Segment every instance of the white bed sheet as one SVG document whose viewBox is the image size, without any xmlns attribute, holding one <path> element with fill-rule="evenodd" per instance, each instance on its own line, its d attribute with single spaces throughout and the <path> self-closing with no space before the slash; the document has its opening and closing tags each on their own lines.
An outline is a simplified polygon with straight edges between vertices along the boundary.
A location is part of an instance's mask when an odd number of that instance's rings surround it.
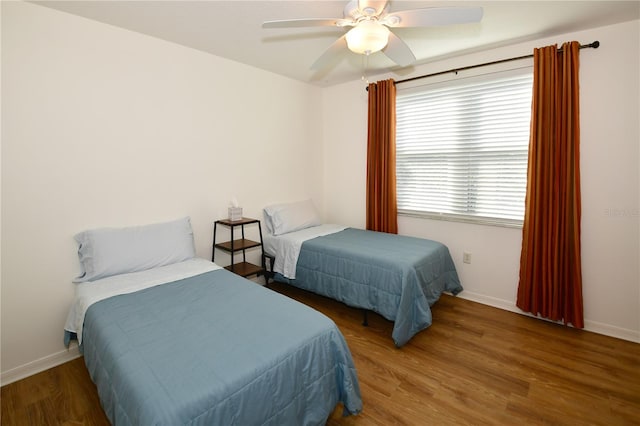
<svg viewBox="0 0 640 426">
<path fill-rule="evenodd" d="M 102 300 L 113 296 L 135 292 L 147 288 L 194 276 L 222 268 L 218 265 L 202 258 L 194 258 L 185 261 L 148 270 L 113 276 L 90 282 L 77 283 L 75 299 L 70 309 L 64 329 L 77 335 L 78 344 L 81 344 L 84 319 L 86 312 L 91 305 Z"/>
<path fill-rule="evenodd" d="M 334 224 L 322 224 L 297 231 L 275 236 L 271 234 L 266 234 L 264 238 L 264 248 L 266 253 L 275 256 L 275 261 L 273 267 L 273 271 L 280 274 L 289 279 L 295 279 L 296 267 L 301 247 L 304 241 L 321 236 L 327 235 L 341 231 L 347 228 L 346 226 Z"/>
</svg>

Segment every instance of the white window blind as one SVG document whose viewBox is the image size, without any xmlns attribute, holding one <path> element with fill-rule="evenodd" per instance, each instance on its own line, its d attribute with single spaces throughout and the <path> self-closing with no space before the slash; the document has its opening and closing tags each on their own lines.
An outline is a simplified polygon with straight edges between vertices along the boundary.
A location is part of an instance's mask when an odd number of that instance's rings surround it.
<svg viewBox="0 0 640 426">
<path fill-rule="evenodd" d="M 399 90 L 396 103 L 397 113 L 397 186 L 398 208 L 400 214 L 416 214 L 447 219 L 520 226 L 523 221 L 532 91 L 532 75 L 530 69 L 516 72 L 498 73 L 478 78 Z"/>
</svg>

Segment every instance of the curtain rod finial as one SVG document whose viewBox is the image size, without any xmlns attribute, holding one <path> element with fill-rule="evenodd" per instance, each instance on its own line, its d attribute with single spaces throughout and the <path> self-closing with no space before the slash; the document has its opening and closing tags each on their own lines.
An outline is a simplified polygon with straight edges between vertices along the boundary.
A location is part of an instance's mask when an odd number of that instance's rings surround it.
<svg viewBox="0 0 640 426">
<path fill-rule="evenodd" d="M 600 46 L 600 42 L 597 40 L 591 43 L 592 48 L 598 48 Z"/>
</svg>

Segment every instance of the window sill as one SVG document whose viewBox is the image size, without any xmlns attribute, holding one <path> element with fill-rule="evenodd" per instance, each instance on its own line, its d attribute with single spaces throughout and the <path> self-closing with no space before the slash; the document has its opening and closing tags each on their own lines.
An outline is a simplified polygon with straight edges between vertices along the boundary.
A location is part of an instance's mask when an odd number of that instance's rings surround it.
<svg viewBox="0 0 640 426">
<path fill-rule="evenodd" d="M 523 220 L 503 219 L 471 216 L 457 215 L 441 213 L 432 213 L 408 210 L 398 210 L 398 216 L 412 217 L 421 219 L 440 220 L 452 222 L 459 222 L 479 225 L 494 226 L 501 227 L 522 229 L 523 225 Z"/>
</svg>

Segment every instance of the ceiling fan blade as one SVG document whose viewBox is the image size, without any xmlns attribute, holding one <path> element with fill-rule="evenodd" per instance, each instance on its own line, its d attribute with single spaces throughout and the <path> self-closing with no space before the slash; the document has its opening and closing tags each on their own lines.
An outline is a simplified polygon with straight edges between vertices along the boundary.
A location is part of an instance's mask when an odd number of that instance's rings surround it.
<svg viewBox="0 0 640 426">
<path fill-rule="evenodd" d="M 444 7 L 440 8 L 431 8 L 407 10 L 392 13 L 385 16 L 382 21 L 387 26 L 396 28 L 403 27 L 429 27 L 478 22 L 482 19 L 483 11 L 481 7 Z"/>
<path fill-rule="evenodd" d="M 347 47 L 346 39 L 344 35 L 337 40 L 311 65 L 311 70 L 318 71 L 323 69 L 330 65 L 338 59 L 344 52 Z"/>
<path fill-rule="evenodd" d="M 384 10 L 387 5 L 387 0 L 358 0 L 358 9 L 366 16 L 377 16 L 381 14 Z M 375 12 L 371 11 L 375 10 Z M 373 13 L 366 13 L 371 12 Z"/>
<path fill-rule="evenodd" d="M 307 27 L 330 26 L 345 26 L 353 24 L 351 20 L 339 18 L 304 18 L 302 19 L 281 20 L 267 21 L 263 22 L 262 27 L 265 28 L 290 28 Z"/>
<path fill-rule="evenodd" d="M 411 50 L 406 43 L 393 33 L 391 32 L 389 35 L 389 40 L 387 45 L 382 51 L 387 57 L 397 64 L 403 67 L 413 63 L 417 60 Z"/>
</svg>

